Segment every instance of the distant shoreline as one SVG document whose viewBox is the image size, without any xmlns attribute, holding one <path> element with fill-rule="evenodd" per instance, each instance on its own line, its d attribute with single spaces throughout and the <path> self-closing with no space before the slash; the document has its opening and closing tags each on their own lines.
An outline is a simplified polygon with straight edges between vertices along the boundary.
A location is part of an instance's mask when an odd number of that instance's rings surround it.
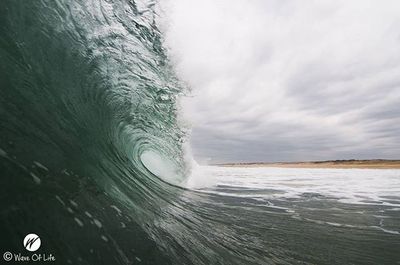
<svg viewBox="0 0 400 265">
<path fill-rule="evenodd" d="M 216 166 L 227 167 L 269 167 L 292 168 L 345 168 L 343 169 L 349 168 L 372 169 L 400 169 L 400 160 L 392 160 L 376 159 L 371 160 L 339 160 L 317 161 L 293 162 L 264 162 L 242 163 L 230 163 L 216 164 Z"/>
</svg>

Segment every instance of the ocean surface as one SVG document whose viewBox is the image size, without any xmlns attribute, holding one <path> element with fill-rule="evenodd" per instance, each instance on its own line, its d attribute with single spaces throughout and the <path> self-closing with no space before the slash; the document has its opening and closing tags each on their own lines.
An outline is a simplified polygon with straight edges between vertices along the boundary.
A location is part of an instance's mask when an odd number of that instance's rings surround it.
<svg viewBox="0 0 400 265">
<path fill-rule="evenodd" d="M 23 244 L 24 237 L 32 232 L 40 236 L 42 246 L 34 253 L 54 256 L 56 260 L 45 264 L 181 264 L 185 265 L 196 264 L 400 264 L 400 170 L 358 170 L 196 167 L 187 151 L 188 131 L 182 124 L 178 102 L 180 97 L 190 92 L 175 75 L 163 44 L 163 36 L 157 25 L 157 3 L 153 1 L 67 0 L 3 0 L 0 8 L 0 253 L 32 255 Z"/>
<path fill-rule="evenodd" d="M 400 170 L 380 169 L 321 169 L 252 167 L 201 167 L 201 172 L 207 176 L 215 176 L 210 183 L 203 183 L 199 180 L 198 185 L 206 185 L 199 189 L 208 195 L 209 207 L 215 209 L 235 235 L 243 245 L 241 250 L 254 250 L 252 257 L 257 257 L 257 261 L 252 262 L 248 261 L 249 264 L 400 264 Z"/>
</svg>

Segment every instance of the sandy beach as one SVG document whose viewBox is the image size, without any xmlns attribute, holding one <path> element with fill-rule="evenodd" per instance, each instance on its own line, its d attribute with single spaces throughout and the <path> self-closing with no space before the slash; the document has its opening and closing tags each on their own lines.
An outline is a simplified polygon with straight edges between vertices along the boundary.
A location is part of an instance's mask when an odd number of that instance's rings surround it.
<svg viewBox="0 0 400 265">
<path fill-rule="evenodd" d="M 232 163 L 218 164 L 218 166 L 233 167 L 271 167 L 294 168 L 350 168 L 383 169 L 400 169 L 400 160 L 383 160 L 377 159 L 375 160 L 343 160 L 321 161 L 292 162 L 276 162 L 270 163 L 266 162 L 244 163 Z"/>
</svg>

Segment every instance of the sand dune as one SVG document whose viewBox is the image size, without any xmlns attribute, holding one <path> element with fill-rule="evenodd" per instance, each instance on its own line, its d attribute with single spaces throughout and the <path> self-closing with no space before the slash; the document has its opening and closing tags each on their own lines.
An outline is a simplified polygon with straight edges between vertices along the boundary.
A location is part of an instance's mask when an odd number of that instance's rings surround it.
<svg viewBox="0 0 400 265">
<path fill-rule="evenodd" d="M 218 166 L 237 167 L 273 167 L 296 168 L 358 168 L 381 169 L 400 169 L 400 160 L 385 160 L 377 159 L 375 160 L 342 160 L 320 161 L 292 162 L 276 162 L 270 163 L 266 162 L 244 163 L 232 163 L 218 164 Z"/>
</svg>

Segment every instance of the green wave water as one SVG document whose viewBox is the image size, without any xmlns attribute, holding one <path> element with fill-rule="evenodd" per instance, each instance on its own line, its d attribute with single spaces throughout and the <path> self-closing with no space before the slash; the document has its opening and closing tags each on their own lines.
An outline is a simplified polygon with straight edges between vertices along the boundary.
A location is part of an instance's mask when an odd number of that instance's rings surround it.
<svg viewBox="0 0 400 265">
<path fill-rule="evenodd" d="M 183 180 L 187 170 L 183 160 L 182 145 L 185 135 L 178 125 L 176 99 L 183 91 L 171 69 L 161 43 L 161 36 L 154 22 L 154 2 L 143 2 L 140 7 L 133 1 L 3 1 L 0 8 L 0 71 L 1 167 L 2 171 L 1 194 L 16 194 L 2 198 L 2 229 L 4 237 L 11 240 L 0 245 L 6 249 L 21 249 L 20 236 L 34 229 L 48 244 L 43 246 L 50 252 L 57 252 L 59 264 L 80 261 L 92 264 L 126 264 L 137 257 L 132 253 L 133 246 L 148 252 L 150 260 L 162 260 L 165 264 L 164 254 L 149 255 L 160 251 L 155 242 L 157 235 L 152 233 L 154 228 L 149 225 L 160 214 L 159 210 L 176 192 L 176 188 L 165 183 L 180 184 Z M 152 159 L 166 162 L 172 174 L 155 176 L 152 171 Z M 124 228 L 126 250 L 113 237 L 113 229 Z M 96 252 L 89 261 L 85 260 L 83 250 Z M 89 231 L 90 223 L 95 223 L 96 231 Z M 141 159 L 147 157 L 147 166 Z M 123 209 L 130 214 L 122 215 Z M 119 220 L 109 220 L 111 216 Z M 49 239 L 62 242 L 49 242 Z"/>
<path fill-rule="evenodd" d="M 342 203 L 335 199 L 312 193 L 305 193 L 296 199 L 280 197 L 281 191 L 261 187 L 257 182 L 253 188 L 235 187 L 237 181 L 249 176 L 249 172 L 212 173 L 223 175 L 225 180 L 234 179 L 212 191 L 184 189 L 191 167 L 186 161 L 184 149 L 186 134 L 179 120 L 177 98 L 185 92 L 169 64 L 155 20 L 155 1 L 73 0 L 3 0 L 0 7 L 0 251 L 29 255 L 21 242 L 28 233 L 40 235 L 42 244 L 37 253 L 52 254 L 57 258 L 54 264 L 228 264 L 395 264 L 400 261 L 397 251 L 400 246 L 398 228 L 400 211 L 396 210 L 399 198 L 394 196 L 385 199 L 388 204 L 359 205 Z"/>
</svg>

